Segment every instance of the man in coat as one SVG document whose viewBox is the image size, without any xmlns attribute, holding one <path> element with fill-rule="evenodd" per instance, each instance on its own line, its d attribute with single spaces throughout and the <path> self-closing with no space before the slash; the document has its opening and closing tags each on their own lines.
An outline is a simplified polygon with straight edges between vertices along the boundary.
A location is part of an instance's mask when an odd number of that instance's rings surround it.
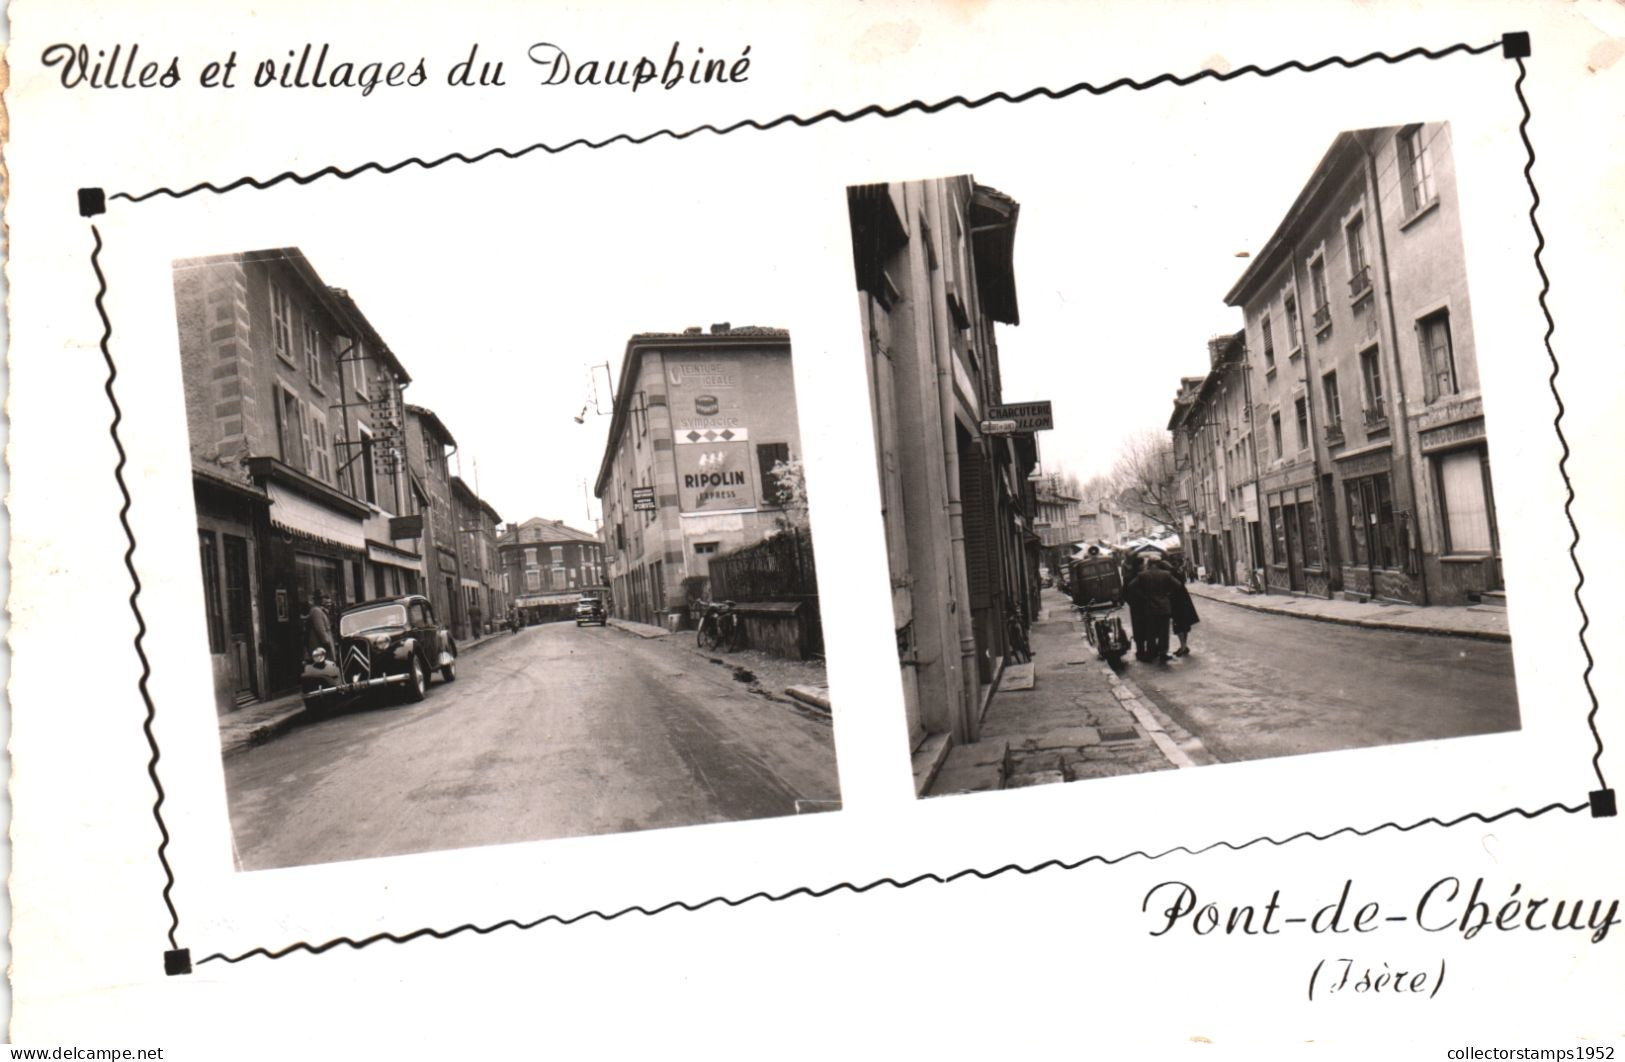
<svg viewBox="0 0 1625 1062">
<path fill-rule="evenodd" d="M 1172 659 L 1168 654 L 1169 634 L 1173 598 L 1182 588 L 1177 578 L 1160 562 L 1148 561 L 1127 590 L 1139 601 L 1141 613 L 1147 628 L 1144 638 L 1145 660 L 1165 663 Z M 1140 638 L 1139 620 L 1136 620 L 1136 639 Z"/>
<path fill-rule="evenodd" d="M 305 647 L 307 655 L 316 648 L 324 648 L 327 652 L 329 659 L 337 659 L 328 612 L 331 600 L 325 592 L 317 592 L 315 600 L 305 618 L 306 636 L 306 643 Z"/>
</svg>

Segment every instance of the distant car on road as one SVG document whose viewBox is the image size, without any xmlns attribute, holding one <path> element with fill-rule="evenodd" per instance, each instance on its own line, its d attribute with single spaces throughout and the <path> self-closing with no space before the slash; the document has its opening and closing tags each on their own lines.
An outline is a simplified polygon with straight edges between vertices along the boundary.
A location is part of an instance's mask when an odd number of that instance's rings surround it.
<svg viewBox="0 0 1625 1062">
<path fill-rule="evenodd" d="M 575 619 L 577 627 L 594 622 L 603 627 L 607 622 L 607 611 L 602 599 L 594 597 L 583 597 L 578 602 L 576 608 Z"/>
<path fill-rule="evenodd" d="M 438 670 L 446 683 L 456 679 L 457 647 L 448 629 L 437 623 L 431 602 L 420 594 L 373 600 L 344 609 L 337 619 L 337 660 L 328 659 L 325 648 L 312 650 L 302 676 L 303 699 L 307 707 L 335 706 L 366 693 L 399 688 L 408 701 L 422 701 L 426 695 L 431 673 Z"/>
</svg>

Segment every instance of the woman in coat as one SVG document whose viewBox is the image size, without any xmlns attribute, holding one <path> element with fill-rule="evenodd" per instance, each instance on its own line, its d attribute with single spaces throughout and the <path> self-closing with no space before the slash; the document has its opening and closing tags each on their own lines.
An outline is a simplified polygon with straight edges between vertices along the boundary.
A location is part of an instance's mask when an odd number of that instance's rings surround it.
<svg viewBox="0 0 1625 1062">
<path fill-rule="evenodd" d="M 1169 566 L 1178 581 L 1178 587 L 1170 596 L 1172 630 L 1179 640 L 1179 647 L 1172 655 L 1179 656 L 1189 655 L 1188 636 L 1191 628 L 1200 621 L 1189 592 L 1185 585 L 1187 580 L 1185 572 Z"/>
<path fill-rule="evenodd" d="M 1121 577 L 1123 588 L 1122 594 L 1123 602 L 1129 607 L 1131 634 L 1135 649 L 1135 656 L 1138 661 L 1145 662 L 1149 659 L 1146 642 L 1150 636 L 1151 623 L 1145 612 L 1145 599 L 1135 581 L 1143 566 L 1143 558 L 1140 554 L 1130 553 L 1123 559 Z"/>
</svg>

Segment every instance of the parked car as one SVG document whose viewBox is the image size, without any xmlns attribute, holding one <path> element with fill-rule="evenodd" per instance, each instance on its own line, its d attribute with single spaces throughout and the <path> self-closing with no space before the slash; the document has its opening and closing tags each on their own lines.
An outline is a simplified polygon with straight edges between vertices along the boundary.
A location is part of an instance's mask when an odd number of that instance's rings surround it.
<svg viewBox="0 0 1625 1062">
<path fill-rule="evenodd" d="M 600 598 L 592 597 L 583 597 L 577 602 L 575 618 L 577 627 L 590 623 L 596 623 L 601 626 L 607 625 L 607 611 L 603 602 Z"/>
<path fill-rule="evenodd" d="M 448 629 L 437 623 L 431 602 L 420 594 L 373 600 L 344 609 L 336 619 L 337 659 L 328 659 L 325 649 L 312 650 L 302 676 L 303 699 L 307 707 L 333 707 L 366 693 L 398 689 L 408 701 L 422 701 L 426 695 L 431 674 L 437 669 L 445 683 L 456 679 L 457 647 Z"/>
</svg>

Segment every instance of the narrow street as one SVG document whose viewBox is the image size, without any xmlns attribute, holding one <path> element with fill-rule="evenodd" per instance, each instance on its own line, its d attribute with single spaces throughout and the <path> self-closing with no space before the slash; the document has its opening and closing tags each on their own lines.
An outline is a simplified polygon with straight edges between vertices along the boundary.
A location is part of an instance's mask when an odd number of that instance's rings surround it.
<svg viewBox="0 0 1625 1062">
<path fill-rule="evenodd" d="M 1197 599 L 1201 621 L 1191 634 L 1192 654 L 1162 666 L 1128 662 L 1123 674 L 1221 761 L 1235 761 L 1516 730 L 1519 718 L 1510 644 L 1462 637 L 1380 630 L 1261 613 L 1223 603 Z"/>
<path fill-rule="evenodd" d="M 829 720 L 748 691 L 742 678 L 691 651 L 691 635 L 646 640 L 616 629 L 555 623 L 526 629 L 465 655 L 454 685 L 435 681 L 423 703 L 365 706 L 310 724 L 228 759 L 226 771 L 237 854 L 242 869 L 260 869 L 444 849 L 795 814 L 799 800 L 835 801 L 839 795 Z"/>
</svg>

